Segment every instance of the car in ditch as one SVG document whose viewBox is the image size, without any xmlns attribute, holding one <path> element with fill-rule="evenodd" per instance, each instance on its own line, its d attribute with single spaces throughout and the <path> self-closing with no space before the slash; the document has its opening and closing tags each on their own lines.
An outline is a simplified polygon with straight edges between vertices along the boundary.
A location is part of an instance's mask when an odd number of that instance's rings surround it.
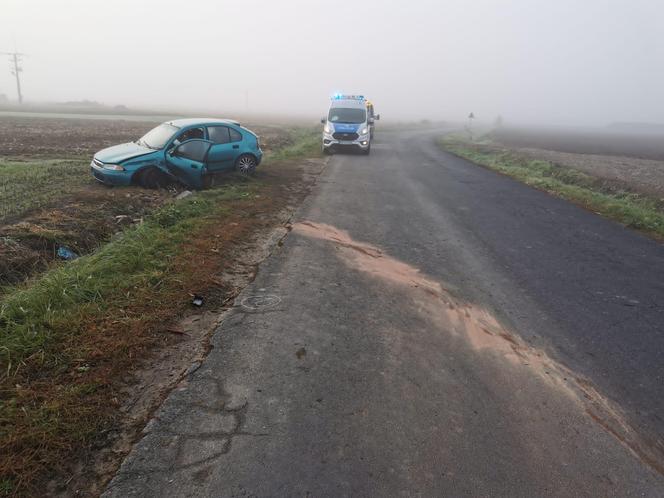
<svg viewBox="0 0 664 498">
<path fill-rule="evenodd" d="M 259 137 L 236 121 L 226 119 L 190 118 L 165 122 L 150 131 L 137 141 L 113 146 L 95 153 L 90 166 L 93 177 L 104 184 L 116 186 L 139 185 L 149 188 L 159 188 L 175 180 L 195 189 L 200 189 L 207 185 L 211 175 L 230 170 L 236 170 L 245 174 L 251 174 L 261 162 L 262 156 Z"/>
</svg>

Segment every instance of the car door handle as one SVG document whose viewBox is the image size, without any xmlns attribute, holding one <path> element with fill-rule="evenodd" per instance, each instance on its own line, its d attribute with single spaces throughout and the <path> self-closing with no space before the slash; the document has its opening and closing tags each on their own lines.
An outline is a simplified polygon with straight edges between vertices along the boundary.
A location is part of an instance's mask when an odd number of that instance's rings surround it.
<svg viewBox="0 0 664 498">
<path fill-rule="evenodd" d="M 239 145 L 233 145 L 233 147 L 231 148 L 235 149 L 239 149 Z"/>
</svg>

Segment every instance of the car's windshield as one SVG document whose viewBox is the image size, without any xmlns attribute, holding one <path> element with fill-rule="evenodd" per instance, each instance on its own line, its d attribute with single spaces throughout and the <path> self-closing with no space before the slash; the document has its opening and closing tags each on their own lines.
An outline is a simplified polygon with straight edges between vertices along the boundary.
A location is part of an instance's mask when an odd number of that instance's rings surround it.
<svg viewBox="0 0 664 498">
<path fill-rule="evenodd" d="M 341 123 L 358 124 L 366 122 L 366 110 L 359 108 L 331 108 L 329 112 L 328 119 L 330 122 L 337 123 Z"/>
<path fill-rule="evenodd" d="M 153 149 L 160 149 L 164 147 L 168 141 L 179 129 L 179 128 L 167 123 L 164 123 L 153 129 L 143 136 L 137 143 Z"/>
</svg>

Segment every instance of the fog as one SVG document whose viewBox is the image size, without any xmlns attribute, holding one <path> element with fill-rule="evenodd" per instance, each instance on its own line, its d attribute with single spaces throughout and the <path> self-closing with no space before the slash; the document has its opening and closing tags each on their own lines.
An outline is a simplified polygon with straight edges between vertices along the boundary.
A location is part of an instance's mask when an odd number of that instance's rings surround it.
<svg viewBox="0 0 664 498">
<path fill-rule="evenodd" d="M 146 108 L 196 110 L 203 114 L 272 113 L 320 117 L 332 92 L 365 93 L 384 118 L 460 120 L 472 112 L 481 120 L 492 121 L 501 114 L 506 122 L 593 125 L 603 125 L 613 122 L 664 122 L 664 3 L 660 0 L 437 0 L 336 2 L 313 0 L 204 0 L 192 1 L 73 0 L 1 0 L 0 5 L 0 51 L 24 51 L 23 93 L 27 102 L 89 100 Z M 0 93 L 16 99 L 15 84 L 6 55 L 0 61 Z"/>
</svg>

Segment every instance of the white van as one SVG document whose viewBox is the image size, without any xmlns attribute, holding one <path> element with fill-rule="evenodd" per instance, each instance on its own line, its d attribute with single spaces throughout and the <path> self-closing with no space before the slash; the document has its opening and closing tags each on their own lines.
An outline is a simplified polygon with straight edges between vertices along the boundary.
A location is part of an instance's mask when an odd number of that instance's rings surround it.
<svg viewBox="0 0 664 498">
<path fill-rule="evenodd" d="M 372 128 L 375 120 L 380 119 L 379 115 L 370 116 L 367 107 L 367 100 L 361 95 L 336 95 L 332 97 L 328 115 L 320 120 L 324 125 L 322 140 L 322 149 L 324 153 L 328 154 L 345 148 L 359 150 L 368 155 L 371 149 Z"/>
</svg>

